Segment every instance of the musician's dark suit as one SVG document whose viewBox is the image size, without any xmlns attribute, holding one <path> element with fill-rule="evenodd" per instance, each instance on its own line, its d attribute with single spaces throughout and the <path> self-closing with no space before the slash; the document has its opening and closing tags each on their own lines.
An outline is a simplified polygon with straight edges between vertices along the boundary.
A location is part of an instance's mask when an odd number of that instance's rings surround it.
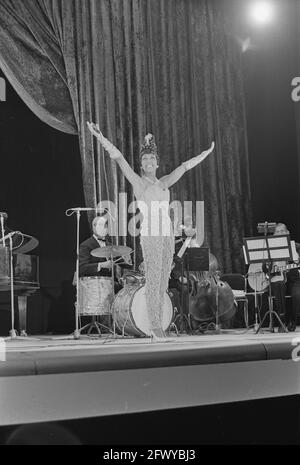
<svg viewBox="0 0 300 465">
<path fill-rule="evenodd" d="M 88 276 L 111 276 L 111 270 L 107 269 L 101 269 L 98 272 L 98 263 L 104 262 L 108 260 L 108 258 L 101 258 L 95 257 L 91 255 L 91 251 L 95 249 L 100 247 L 98 241 L 92 236 L 80 244 L 79 253 L 79 277 Z M 112 245 L 106 238 L 105 241 L 101 241 L 107 246 Z"/>
</svg>

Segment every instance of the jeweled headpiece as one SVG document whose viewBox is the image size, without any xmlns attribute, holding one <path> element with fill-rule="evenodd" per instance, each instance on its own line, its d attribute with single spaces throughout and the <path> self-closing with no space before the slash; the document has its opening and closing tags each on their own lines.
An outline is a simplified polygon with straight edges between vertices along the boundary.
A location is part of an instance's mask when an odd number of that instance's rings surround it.
<svg viewBox="0 0 300 465">
<path fill-rule="evenodd" d="M 153 153 L 156 157 L 158 161 L 159 159 L 157 151 L 157 145 L 156 145 L 154 136 L 152 134 L 148 133 L 144 138 L 144 142 L 141 147 L 140 152 L 140 161 L 144 154 Z"/>
</svg>

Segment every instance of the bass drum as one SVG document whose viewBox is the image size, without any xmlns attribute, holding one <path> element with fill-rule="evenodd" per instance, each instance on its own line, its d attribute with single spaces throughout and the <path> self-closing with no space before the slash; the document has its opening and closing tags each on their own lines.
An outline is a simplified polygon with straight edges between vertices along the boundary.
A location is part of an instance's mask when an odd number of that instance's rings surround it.
<svg viewBox="0 0 300 465">
<path fill-rule="evenodd" d="M 119 330 L 126 335 L 133 336 L 150 336 L 151 330 L 150 323 L 148 318 L 145 294 L 145 285 L 137 287 L 125 287 L 117 294 L 112 307 L 112 315 L 116 325 Z M 168 294 L 166 292 L 165 295 L 163 309 L 162 328 L 165 332 L 170 326 L 174 317 L 174 312 L 172 302 Z"/>
</svg>

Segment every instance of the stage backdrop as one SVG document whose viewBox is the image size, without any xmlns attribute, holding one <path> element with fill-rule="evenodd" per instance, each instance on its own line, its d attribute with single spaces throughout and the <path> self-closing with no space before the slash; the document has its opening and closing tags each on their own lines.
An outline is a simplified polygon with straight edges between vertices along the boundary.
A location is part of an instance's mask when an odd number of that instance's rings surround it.
<svg viewBox="0 0 300 465">
<path fill-rule="evenodd" d="M 0 0 L 0 66 L 16 90 L 35 114 L 54 128 L 70 133 L 78 133 L 81 148 L 83 183 L 86 205 L 93 206 L 100 200 L 111 200 L 117 203 L 117 193 L 128 189 L 132 200 L 132 193 L 117 168 L 87 131 L 86 120 L 98 122 L 104 134 L 115 143 L 135 169 L 139 171 L 138 156 L 140 143 L 147 132 L 155 133 L 161 158 L 159 174 L 164 175 L 183 161 L 197 154 L 208 147 L 213 139 L 216 143 L 215 153 L 199 167 L 188 173 L 172 190 L 173 200 L 204 200 L 206 243 L 218 257 L 226 271 L 239 269 L 241 265 L 241 238 L 251 231 L 250 193 L 244 101 L 239 45 L 231 35 L 228 21 L 230 0 L 28 0 Z"/>
</svg>

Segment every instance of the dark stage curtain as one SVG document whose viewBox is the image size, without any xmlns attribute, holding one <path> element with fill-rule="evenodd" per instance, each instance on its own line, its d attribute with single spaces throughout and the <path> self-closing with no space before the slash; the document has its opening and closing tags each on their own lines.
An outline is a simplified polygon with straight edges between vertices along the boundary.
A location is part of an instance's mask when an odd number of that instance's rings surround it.
<svg viewBox="0 0 300 465">
<path fill-rule="evenodd" d="M 204 200 L 206 242 L 220 260 L 225 270 L 239 269 L 241 264 L 241 242 L 243 235 L 251 230 L 250 193 L 244 101 L 239 45 L 230 33 L 230 25 L 226 19 L 226 1 L 219 0 L 0 0 L 0 66 L 17 91 L 32 110 L 47 123 L 62 131 L 79 134 L 82 160 L 83 182 L 86 204 L 90 206 L 101 200 L 111 200 L 117 203 L 117 192 L 127 190 L 132 200 L 132 193 L 114 163 L 106 157 L 87 131 L 86 120 L 98 121 L 104 133 L 118 146 L 132 166 L 139 171 L 138 156 L 140 142 L 147 131 L 155 134 L 161 158 L 159 174 L 164 175 L 182 162 L 209 146 L 212 140 L 216 140 L 216 151 L 203 165 L 188 173 L 172 190 L 173 200 Z"/>
</svg>

